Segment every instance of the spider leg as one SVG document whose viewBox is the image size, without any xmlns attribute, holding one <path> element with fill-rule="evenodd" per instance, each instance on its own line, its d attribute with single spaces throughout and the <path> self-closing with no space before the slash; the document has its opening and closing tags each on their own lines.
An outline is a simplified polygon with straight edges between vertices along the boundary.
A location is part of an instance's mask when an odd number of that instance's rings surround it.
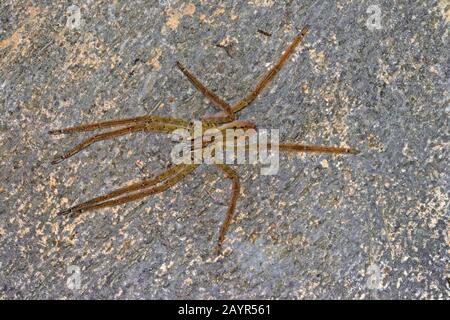
<svg viewBox="0 0 450 320">
<path fill-rule="evenodd" d="M 226 136 L 226 130 L 229 129 L 251 129 L 255 130 L 256 129 L 256 125 L 252 122 L 247 120 L 233 120 L 235 121 L 225 123 L 217 126 L 214 126 L 215 129 L 219 131 L 225 136 Z M 196 146 L 196 144 L 200 142 L 201 145 L 205 146 L 209 145 L 214 141 L 210 138 L 214 138 L 214 133 L 212 136 L 205 132 L 202 136 L 195 138 L 191 138 L 192 143 L 192 147 Z"/>
<path fill-rule="evenodd" d="M 309 145 L 289 143 L 282 144 L 278 145 L 280 151 L 295 152 L 321 153 L 344 154 L 357 154 L 360 152 L 357 150 L 352 148 L 340 147 L 329 146 L 315 145 Z"/>
<path fill-rule="evenodd" d="M 63 155 L 55 157 L 51 164 L 57 164 L 70 157 L 81 151 L 86 148 L 90 145 L 98 141 L 105 140 L 128 134 L 137 131 L 141 131 L 145 129 L 145 125 L 134 125 L 136 126 L 131 126 L 111 131 L 94 135 L 82 141 L 82 142 L 66 152 Z"/>
<path fill-rule="evenodd" d="M 104 201 L 112 199 L 124 194 L 140 190 L 158 184 L 182 171 L 187 166 L 184 164 L 179 164 L 181 165 L 176 165 L 162 172 L 155 177 L 151 178 L 144 179 L 140 181 L 117 189 L 107 194 L 100 196 L 94 198 L 77 205 L 65 210 L 58 212 L 57 215 L 65 215 L 79 212 L 84 208 Z"/>
<path fill-rule="evenodd" d="M 50 130 L 49 133 L 54 135 L 59 134 L 65 134 L 70 133 L 92 131 L 94 130 L 107 128 L 111 127 L 122 126 L 156 122 L 171 124 L 177 125 L 181 127 L 189 127 L 190 123 L 187 121 L 180 119 L 172 118 L 168 117 L 152 116 L 140 116 L 138 117 L 121 119 L 104 121 L 95 123 L 84 124 L 72 127 L 65 128 L 61 129 Z"/>
<path fill-rule="evenodd" d="M 199 91 L 207 98 L 218 108 L 224 111 L 225 115 L 222 117 L 224 123 L 226 121 L 231 121 L 235 119 L 234 114 L 231 109 L 231 106 L 220 97 L 216 94 L 210 90 L 203 84 L 183 65 L 177 61 L 176 63 L 181 72 L 185 75 L 198 91 Z"/>
<path fill-rule="evenodd" d="M 275 64 L 258 82 L 254 89 L 249 94 L 232 106 L 232 111 L 236 112 L 241 110 L 253 102 L 260 93 L 276 75 L 281 69 L 303 39 L 306 34 L 309 30 L 309 26 L 305 26 L 281 56 Z"/>
<path fill-rule="evenodd" d="M 201 117 L 201 120 L 207 123 L 218 124 L 219 124 L 232 121 L 235 120 L 236 117 L 235 117 L 234 113 L 228 114 L 224 112 L 220 112 L 215 114 L 210 115 L 206 115 Z"/>
<path fill-rule="evenodd" d="M 81 213 L 107 207 L 111 207 L 123 204 L 141 199 L 151 195 L 159 193 L 164 191 L 175 185 L 189 174 L 196 169 L 197 165 L 185 165 L 182 169 L 177 172 L 175 176 L 169 178 L 165 181 L 162 184 L 145 189 L 137 189 L 136 192 L 129 195 L 125 195 L 114 199 L 105 201 L 98 203 L 94 203 L 88 204 L 84 206 L 79 205 L 79 208 L 72 208 L 62 212 L 61 214 L 70 214 L 73 218 L 81 214 Z"/>
<path fill-rule="evenodd" d="M 221 254 L 222 245 L 225 238 L 225 235 L 232 221 L 236 207 L 237 199 L 239 195 L 240 186 L 239 177 L 235 170 L 230 167 L 226 165 L 220 164 L 215 165 L 224 173 L 226 177 L 232 180 L 232 192 L 229 205 L 226 216 L 221 228 L 216 249 L 218 254 Z"/>
<path fill-rule="evenodd" d="M 92 144 L 99 141 L 110 139 L 121 136 L 129 134 L 134 132 L 145 131 L 149 131 L 162 132 L 169 133 L 178 128 L 178 126 L 170 124 L 162 123 L 143 123 L 122 128 L 114 130 L 107 132 L 96 134 L 84 140 L 73 148 L 64 153 L 63 155 L 55 157 L 51 164 L 57 164 L 83 150 Z"/>
<path fill-rule="evenodd" d="M 304 37 L 309 30 L 309 26 L 305 26 L 281 56 L 275 64 L 258 82 L 254 89 L 242 99 L 236 103 L 231 106 L 232 112 L 236 113 L 246 107 L 253 102 L 262 91 L 276 75 L 281 69 L 300 43 L 301 43 Z M 205 120 L 210 120 L 221 119 L 227 115 L 223 112 L 219 112 L 214 115 L 205 117 Z"/>
</svg>

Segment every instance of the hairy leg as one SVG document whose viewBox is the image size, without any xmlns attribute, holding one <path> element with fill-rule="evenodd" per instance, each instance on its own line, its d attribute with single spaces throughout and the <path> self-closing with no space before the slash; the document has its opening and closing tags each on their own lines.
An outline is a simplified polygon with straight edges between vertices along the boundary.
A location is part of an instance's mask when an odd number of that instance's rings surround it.
<svg viewBox="0 0 450 320">
<path fill-rule="evenodd" d="M 229 104 L 216 94 L 210 90 L 203 84 L 183 65 L 177 61 L 176 63 L 181 72 L 185 75 L 198 91 L 199 91 L 207 98 L 218 108 L 225 112 L 224 120 L 231 121 L 235 119 L 234 113 L 233 113 Z"/>
<path fill-rule="evenodd" d="M 275 64 L 258 82 L 253 90 L 242 99 L 233 105 L 231 107 L 232 112 L 236 113 L 251 104 L 276 75 L 281 69 L 292 54 L 301 42 L 309 30 L 309 26 L 305 26 L 281 56 Z M 228 114 L 220 112 L 213 115 L 203 118 L 207 121 L 210 120 L 221 119 Z"/>
<path fill-rule="evenodd" d="M 260 93 L 269 83 L 276 75 L 281 69 L 303 39 L 306 34 L 309 30 L 309 27 L 305 26 L 302 30 L 295 38 L 290 45 L 281 56 L 275 64 L 258 82 L 253 91 L 252 90 L 249 94 L 232 106 L 232 111 L 236 112 L 241 110 L 253 102 Z"/>
<path fill-rule="evenodd" d="M 141 199 L 151 195 L 159 193 L 164 191 L 175 185 L 189 174 L 196 169 L 197 165 L 186 165 L 183 169 L 176 173 L 174 176 L 169 178 L 165 181 L 159 185 L 150 187 L 145 189 L 140 189 L 136 190 L 137 192 L 127 195 L 122 196 L 114 199 L 104 201 L 97 203 L 92 203 L 81 207 L 76 209 L 70 209 L 63 212 L 63 214 L 70 214 L 73 218 L 81 214 L 81 213 L 98 209 L 107 207 L 111 207 L 123 204 Z"/>
<path fill-rule="evenodd" d="M 156 176 L 152 178 L 144 179 L 138 182 L 120 188 L 113 191 L 109 193 L 89 200 L 65 210 L 61 211 L 56 214 L 60 215 L 64 215 L 71 214 L 89 206 L 103 202 L 117 197 L 124 194 L 144 189 L 162 182 L 168 179 L 173 176 L 178 174 L 186 168 L 186 164 L 181 164 L 172 167 L 162 172 Z"/>
<path fill-rule="evenodd" d="M 188 128 L 190 124 L 189 121 L 185 121 L 185 120 L 167 117 L 153 116 L 140 116 L 138 117 L 121 119 L 104 121 L 95 123 L 90 123 L 61 129 L 57 129 L 49 131 L 49 133 L 54 135 L 59 134 L 64 134 L 90 131 L 107 128 L 119 126 L 124 126 L 140 124 L 145 123 L 151 123 L 155 122 L 160 123 L 164 123 L 176 125 Z"/>
<path fill-rule="evenodd" d="M 51 164 L 57 164 L 83 150 L 92 144 L 99 141 L 110 139 L 125 135 L 136 132 L 144 131 L 151 132 L 157 132 L 170 133 L 174 130 L 178 128 L 178 125 L 165 123 L 145 123 L 141 124 L 138 124 L 119 129 L 114 130 L 102 133 L 96 134 L 82 141 L 82 142 L 66 152 L 63 155 L 55 157 Z"/>
<path fill-rule="evenodd" d="M 321 153 L 344 154 L 357 154 L 360 152 L 357 150 L 352 148 L 340 147 L 329 146 L 315 145 L 309 145 L 289 143 L 282 144 L 277 145 L 281 151 L 294 152 L 298 152 Z M 270 148 L 270 143 L 269 146 Z"/>
</svg>

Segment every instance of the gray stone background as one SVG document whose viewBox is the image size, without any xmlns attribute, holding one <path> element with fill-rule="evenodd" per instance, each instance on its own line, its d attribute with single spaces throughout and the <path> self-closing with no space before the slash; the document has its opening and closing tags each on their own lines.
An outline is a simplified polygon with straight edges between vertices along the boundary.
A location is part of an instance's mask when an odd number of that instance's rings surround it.
<svg viewBox="0 0 450 320">
<path fill-rule="evenodd" d="M 129 298 L 335 298 L 368 299 L 391 298 L 449 299 L 449 168 L 449 1 L 369 1 L 323 0 L 285 1 L 264 0 L 240 1 L 11 1 L 2 0 L 0 10 L 0 298 L 124 299 Z M 240 113 L 240 118 L 255 121 L 260 128 L 278 128 L 283 141 L 352 146 L 363 151 L 358 156 L 303 155 L 283 155 L 278 175 L 261 177 L 258 166 L 239 166 L 242 188 L 235 219 L 226 238 L 224 256 L 216 257 L 214 247 L 226 209 L 231 184 L 213 167 L 204 165 L 171 190 L 138 202 L 85 214 L 74 220 L 56 216 L 57 211 L 163 169 L 169 164 L 172 142 L 164 135 L 137 134 L 97 144 L 59 165 L 50 165 L 51 159 L 87 135 L 48 136 L 48 129 L 95 121 L 149 114 L 195 119 L 214 110 L 174 66 L 179 59 L 228 102 L 241 98 L 306 23 L 312 28 L 301 46 L 269 87 L 252 105 Z M 73 4 L 80 9 L 81 21 L 74 16 Z M 257 32 L 258 28 L 271 33 L 270 37 Z M 377 26 L 377 12 L 382 16 Z"/>
</svg>

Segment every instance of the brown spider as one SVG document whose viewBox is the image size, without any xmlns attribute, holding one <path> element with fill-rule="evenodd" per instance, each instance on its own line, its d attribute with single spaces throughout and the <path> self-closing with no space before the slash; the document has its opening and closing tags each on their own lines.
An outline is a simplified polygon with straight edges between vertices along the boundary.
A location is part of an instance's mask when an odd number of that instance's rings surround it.
<svg viewBox="0 0 450 320">
<path fill-rule="evenodd" d="M 216 128 L 221 131 L 232 128 L 255 128 L 254 124 L 248 121 L 236 120 L 236 113 L 252 103 L 260 93 L 276 75 L 303 39 L 309 29 L 306 25 L 300 32 L 274 65 L 258 82 L 255 88 L 241 100 L 234 104 L 230 105 L 200 82 L 190 71 L 179 62 L 175 63 L 181 71 L 200 92 L 222 111 L 215 114 L 202 117 L 202 125 L 207 128 Z M 90 131 L 114 127 L 119 127 L 113 130 L 96 134 L 86 139 L 79 144 L 62 155 L 55 158 L 51 164 L 56 164 L 74 155 L 95 142 L 125 135 L 135 132 L 160 132 L 169 134 L 178 129 L 185 129 L 192 133 L 193 127 L 192 122 L 168 117 L 152 116 L 141 116 L 139 117 L 93 123 L 62 129 L 52 130 L 49 134 L 61 134 Z M 195 170 L 199 164 L 176 164 L 156 176 L 120 188 L 109 193 L 92 199 L 62 211 L 57 215 L 69 215 L 73 217 L 87 211 L 123 204 L 165 191 L 180 181 Z M 226 216 L 221 228 L 217 244 L 217 252 L 220 254 L 225 235 L 232 221 L 240 188 L 239 177 L 235 170 L 225 164 L 215 164 L 224 175 L 232 181 L 232 193 Z M 343 154 L 358 154 L 357 150 L 351 148 L 314 145 L 307 145 L 288 143 L 282 143 L 278 145 L 279 150 L 291 152 L 309 152 Z M 202 137 L 201 149 L 214 145 L 214 141 L 205 142 Z M 191 148 L 192 152 L 197 149 Z"/>
</svg>

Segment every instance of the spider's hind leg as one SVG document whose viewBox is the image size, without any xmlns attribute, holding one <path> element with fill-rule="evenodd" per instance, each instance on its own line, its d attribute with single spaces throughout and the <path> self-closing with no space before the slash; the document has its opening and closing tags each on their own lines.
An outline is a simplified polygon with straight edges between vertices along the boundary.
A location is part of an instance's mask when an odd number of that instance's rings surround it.
<svg viewBox="0 0 450 320">
<path fill-rule="evenodd" d="M 141 180 L 141 181 L 122 187 L 104 195 L 96 197 L 65 210 L 58 212 L 58 215 L 68 215 L 66 214 L 74 215 L 78 214 L 90 207 L 97 204 L 117 197 L 125 194 L 138 191 L 142 189 L 147 188 L 160 183 L 171 178 L 171 177 L 176 175 L 183 170 L 185 166 L 184 164 L 180 164 L 172 167 L 160 173 L 154 177 Z"/>
<path fill-rule="evenodd" d="M 71 215 L 73 218 L 81 214 L 81 213 L 107 207 L 111 207 L 123 204 L 141 199 L 151 195 L 165 191 L 179 182 L 196 168 L 198 165 L 188 165 L 182 164 L 167 170 L 154 178 L 135 183 L 129 186 L 123 187 L 103 196 L 97 197 L 58 213 L 58 215 Z"/>
<path fill-rule="evenodd" d="M 233 218 L 239 193 L 240 187 L 239 177 L 235 170 L 230 167 L 226 165 L 220 164 L 215 165 L 224 173 L 226 177 L 232 180 L 232 192 L 229 205 L 225 219 L 221 227 L 216 250 L 219 255 L 221 254 L 222 245 L 224 241 L 227 230 L 228 230 Z"/>
<path fill-rule="evenodd" d="M 278 145 L 279 150 L 283 151 L 292 152 L 297 152 L 320 153 L 343 154 L 358 154 L 359 152 L 357 149 L 345 147 L 324 146 L 322 145 L 310 145 L 290 143 L 283 143 Z"/>
</svg>

